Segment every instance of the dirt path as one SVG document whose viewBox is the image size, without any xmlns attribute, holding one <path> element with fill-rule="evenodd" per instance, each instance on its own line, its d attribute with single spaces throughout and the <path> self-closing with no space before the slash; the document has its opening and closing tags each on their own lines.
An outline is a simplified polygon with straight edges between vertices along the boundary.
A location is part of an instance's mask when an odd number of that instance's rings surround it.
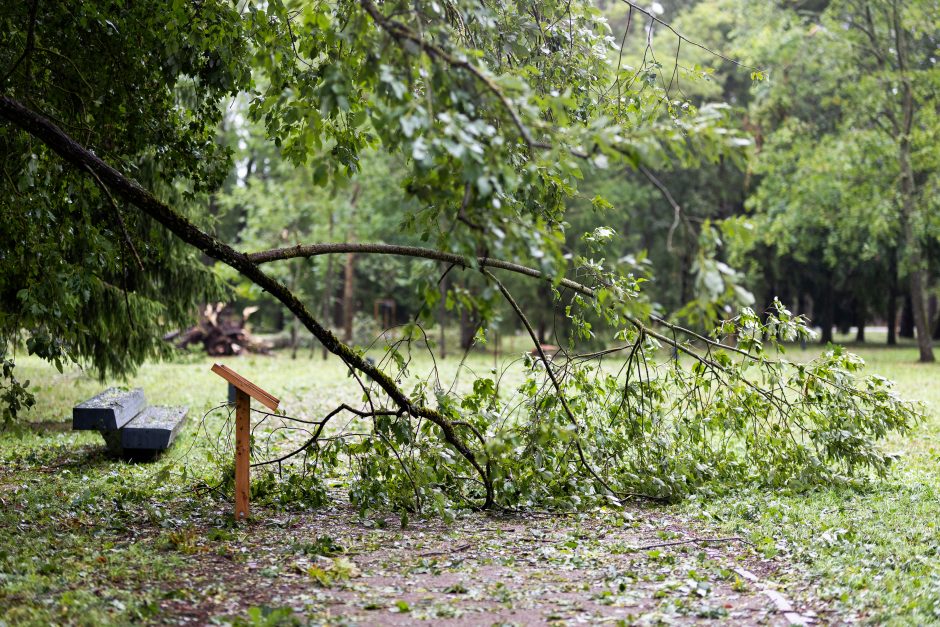
<svg viewBox="0 0 940 627">
<path fill-rule="evenodd" d="M 179 544 L 190 556 L 179 576 L 189 589 L 211 593 L 161 601 L 158 622 L 192 624 L 226 621 L 225 617 L 245 617 L 251 607 L 258 620 L 294 617 L 305 623 L 395 625 L 423 622 L 436 625 L 623 624 L 719 623 L 784 625 L 813 622 L 814 612 L 794 606 L 773 588 L 774 563 L 759 559 L 739 541 L 676 544 L 709 535 L 696 534 L 659 510 L 638 508 L 583 515 L 522 515 L 509 517 L 472 514 L 447 524 L 441 521 L 413 521 L 404 529 L 397 518 L 363 523 L 350 508 L 334 507 L 303 514 L 259 513 L 258 520 L 230 537 L 213 537 L 197 529 Z M 671 542 L 672 546 L 641 548 Z"/>
</svg>

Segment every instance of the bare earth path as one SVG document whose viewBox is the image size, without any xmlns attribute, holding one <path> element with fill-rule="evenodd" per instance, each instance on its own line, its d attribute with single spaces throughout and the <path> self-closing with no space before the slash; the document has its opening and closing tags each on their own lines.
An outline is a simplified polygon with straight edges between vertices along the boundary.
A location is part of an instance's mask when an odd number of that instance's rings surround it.
<svg viewBox="0 0 940 627">
<path fill-rule="evenodd" d="M 404 527 L 394 514 L 364 520 L 347 504 L 291 512 L 255 507 L 251 521 L 233 527 L 230 501 L 205 492 L 193 494 L 190 482 L 165 481 L 158 490 L 150 486 L 149 469 L 116 462 L 103 455 L 100 445 L 75 447 L 64 433 L 61 445 L 14 452 L 0 469 L 0 625 L 50 625 L 152 624 L 165 625 L 391 625 L 698 624 L 782 625 L 838 622 L 837 618 L 799 591 L 776 590 L 774 578 L 786 574 L 789 582 L 802 580 L 792 566 L 761 558 L 747 543 L 733 538 L 709 543 L 717 534 L 673 515 L 668 508 L 634 505 L 582 513 L 459 514 L 455 521 L 413 518 Z M 337 492 L 333 502 L 344 503 L 344 494 Z"/>
<path fill-rule="evenodd" d="M 178 574 L 192 590 L 214 590 L 214 594 L 162 602 L 159 622 L 204 623 L 213 617 L 245 615 L 246 608 L 291 608 L 305 622 L 337 624 L 412 624 L 418 621 L 436 625 L 554 624 L 643 624 L 722 623 L 783 625 L 814 622 L 815 613 L 806 608 L 788 608 L 789 600 L 773 590 L 774 563 L 759 560 L 738 541 L 676 544 L 701 537 L 655 509 L 613 510 L 586 515 L 515 515 L 511 517 L 473 514 L 448 524 L 441 521 L 413 521 L 404 529 L 397 518 L 363 524 L 351 509 L 333 507 L 302 514 L 260 513 L 258 520 L 222 542 L 200 541 L 203 533 L 194 532 L 185 571 Z M 321 551 L 326 536 L 344 550 L 329 557 L 315 554 Z M 647 549 L 637 548 L 661 544 L 673 545 Z"/>
</svg>

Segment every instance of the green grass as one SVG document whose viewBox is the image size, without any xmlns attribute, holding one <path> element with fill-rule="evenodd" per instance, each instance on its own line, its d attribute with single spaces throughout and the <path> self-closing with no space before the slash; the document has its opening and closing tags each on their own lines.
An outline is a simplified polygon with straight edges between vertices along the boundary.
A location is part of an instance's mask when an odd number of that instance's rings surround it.
<svg viewBox="0 0 940 627">
<path fill-rule="evenodd" d="M 31 423 L 60 423 L 60 430 L 27 426 L 0 434 L 0 624 L 124 624 L 159 620 L 161 605 L 195 595 L 189 583 L 179 580 L 179 566 L 186 558 L 188 532 L 193 528 L 218 529 L 226 536 L 233 534 L 228 502 L 206 493 L 193 494 L 192 479 L 179 481 L 180 457 L 207 455 L 206 438 L 193 427 L 205 410 L 226 399 L 226 384 L 209 370 L 211 358 L 190 357 L 177 363 L 147 364 L 125 384 L 143 386 L 151 404 L 189 404 L 194 419 L 168 457 L 154 464 L 127 464 L 104 457 L 97 433 L 75 433 L 61 429 L 73 405 L 101 390 L 104 385 L 74 369 L 62 374 L 35 359 L 19 358 L 18 375 L 32 380 L 39 404 L 28 418 Z M 920 624 L 940 621 L 940 365 L 916 365 L 916 352 L 909 346 L 891 350 L 871 345 L 853 348 L 865 357 L 870 369 L 895 380 L 902 395 L 927 403 L 928 419 L 908 435 L 891 439 L 886 446 L 902 455 L 892 474 L 862 490 L 836 489 L 800 494 L 748 491 L 717 499 L 696 498 L 673 508 L 685 516 L 747 536 L 784 569 L 778 575 L 794 594 L 819 599 L 842 617 L 856 614 L 873 623 Z M 228 360 L 230 366 L 283 399 L 285 411 L 292 415 L 315 415 L 341 401 L 357 401 L 361 392 L 342 366 L 304 353 L 295 361 L 284 355 Z M 493 366 L 493 354 L 474 354 L 467 363 L 473 373 L 486 374 Z M 453 378 L 459 360 L 451 358 L 440 364 L 444 382 Z M 808 351 L 790 351 L 793 359 L 810 358 L 815 347 Z M 471 375 L 463 374 L 459 385 L 468 385 Z"/>
<path fill-rule="evenodd" d="M 875 480 L 866 490 L 832 489 L 792 495 L 770 492 L 745 492 L 715 500 L 695 499 L 680 506 L 685 513 L 746 536 L 763 548 L 765 553 L 790 566 L 784 580 L 792 586 L 818 598 L 842 615 L 857 613 L 865 620 L 879 624 L 926 624 L 940 622 L 940 365 L 917 364 L 917 351 L 911 347 L 895 349 L 873 346 L 852 346 L 866 360 L 870 372 L 876 372 L 894 380 L 902 396 L 922 401 L 927 405 L 927 419 L 910 434 L 893 438 L 885 445 L 901 457 L 886 480 Z M 792 359 L 809 358 L 813 351 L 791 351 Z"/>
</svg>

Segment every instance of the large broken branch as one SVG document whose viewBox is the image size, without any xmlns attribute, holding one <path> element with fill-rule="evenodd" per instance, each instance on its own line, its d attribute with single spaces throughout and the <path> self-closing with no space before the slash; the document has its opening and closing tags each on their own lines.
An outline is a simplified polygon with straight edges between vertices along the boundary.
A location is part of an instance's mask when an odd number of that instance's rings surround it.
<svg viewBox="0 0 940 627">
<path fill-rule="evenodd" d="M 288 308 L 322 344 L 351 368 L 361 371 L 379 386 L 403 413 L 426 418 L 440 428 L 445 441 L 455 448 L 474 468 L 482 478 L 487 494 L 483 507 L 490 507 L 493 502 L 492 482 L 474 453 L 456 432 L 450 420 L 436 409 L 414 403 L 389 376 L 367 361 L 349 346 L 343 343 L 318 321 L 290 289 L 261 270 L 253 260 L 200 228 L 76 141 L 48 119 L 7 96 L 0 96 L 0 116 L 41 142 L 66 161 L 82 171 L 90 172 L 106 185 L 112 192 L 154 219 L 182 240 L 213 258 L 228 265 L 269 293 Z"/>
</svg>

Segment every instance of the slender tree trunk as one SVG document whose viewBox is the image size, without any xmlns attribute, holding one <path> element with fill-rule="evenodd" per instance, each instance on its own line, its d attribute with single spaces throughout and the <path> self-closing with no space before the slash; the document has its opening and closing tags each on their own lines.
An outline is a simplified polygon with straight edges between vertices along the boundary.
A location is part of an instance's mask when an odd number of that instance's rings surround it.
<svg viewBox="0 0 940 627">
<path fill-rule="evenodd" d="M 909 293 L 905 293 L 902 305 L 900 318 L 898 335 L 902 338 L 909 338 L 913 339 L 915 336 L 915 328 L 913 316 L 913 307 L 911 303 L 911 297 Z"/>
<path fill-rule="evenodd" d="M 352 341 L 353 333 L 353 323 L 355 311 L 354 294 L 355 253 L 348 253 L 346 259 L 344 273 L 343 308 L 343 341 L 348 344 Z"/>
<path fill-rule="evenodd" d="M 356 308 L 354 300 L 355 276 L 355 265 L 356 257 L 355 253 L 349 252 L 346 257 L 344 273 L 343 308 L 343 342 L 350 345 L 353 338 L 353 325 Z M 352 243 L 356 241 L 355 221 L 356 205 L 360 188 L 357 184 L 354 189 L 350 203 L 350 212 L 348 217 L 347 234 L 347 241 Z"/>
<path fill-rule="evenodd" d="M 292 361 L 296 359 L 299 345 L 299 322 L 295 316 L 291 321 L 290 330 L 291 356 Z"/>
<path fill-rule="evenodd" d="M 927 309 L 926 284 L 926 266 L 922 253 L 920 241 L 914 227 L 915 211 L 915 195 L 913 173 L 910 160 L 910 138 L 906 136 L 900 140 L 901 189 L 902 193 L 902 232 L 905 242 L 905 251 L 911 296 L 911 306 L 919 353 L 919 362 L 935 362 L 932 344 L 932 338 Z"/>
<path fill-rule="evenodd" d="M 440 329 L 439 345 L 440 347 L 440 359 L 446 359 L 447 350 L 446 349 L 446 305 L 447 283 L 446 275 L 440 282 L 440 287 L 441 297 L 438 310 L 438 321 Z"/>
<path fill-rule="evenodd" d="M 893 288 L 887 299 L 886 309 L 885 313 L 886 317 L 887 331 L 887 345 L 892 346 L 897 345 L 897 296 Z"/>
<path fill-rule="evenodd" d="M 538 341 L 542 344 L 548 344 L 547 338 L 548 330 L 548 317 L 551 315 L 552 309 L 547 311 L 543 308 L 539 313 L 537 332 Z M 541 302 L 552 302 L 552 295 L 548 287 L 543 282 L 537 289 L 538 296 Z"/>
<path fill-rule="evenodd" d="M 892 6 L 896 45 L 896 53 L 900 78 L 902 124 L 899 135 L 899 156 L 902 233 L 904 244 L 906 267 L 909 276 L 913 316 L 921 362 L 935 362 L 929 325 L 926 298 L 927 268 L 923 256 L 919 234 L 916 229 L 918 214 L 916 187 L 911 157 L 911 133 L 914 125 L 915 105 L 912 80 L 907 73 L 908 29 L 903 27 L 898 4 Z"/>
<path fill-rule="evenodd" d="M 890 260 L 889 264 L 890 272 L 890 281 L 885 312 L 885 316 L 887 327 L 887 345 L 894 346 L 897 344 L 897 301 L 899 294 L 899 290 L 897 250 L 893 249 L 890 253 Z"/>
<path fill-rule="evenodd" d="M 331 319 L 331 311 L 333 300 L 333 278 L 334 268 L 333 264 L 334 256 L 330 254 L 327 259 L 326 273 L 324 280 L 323 292 L 321 306 L 321 318 L 325 321 Z M 333 241 L 335 220 L 333 212 L 329 211 L 328 236 L 329 241 Z M 329 353 L 327 347 L 323 344 L 322 351 L 322 359 L 327 361 Z"/>
<path fill-rule="evenodd" d="M 463 350 L 467 350 L 472 346 L 477 327 L 475 316 L 469 315 L 466 310 L 462 310 L 460 318 L 460 348 Z"/>
<path fill-rule="evenodd" d="M 865 328 L 867 320 L 867 306 L 863 303 L 857 303 L 855 310 L 855 319 L 857 331 L 856 332 L 856 342 L 863 343 L 866 341 L 865 334 Z"/>
<path fill-rule="evenodd" d="M 930 295 L 928 310 L 929 312 L 929 320 L 931 321 L 932 337 L 935 340 L 940 340 L 940 314 L 940 301 L 936 295 Z"/>
<path fill-rule="evenodd" d="M 827 289 L 821 300 L 818 314 L 820 317 L 819 321 L 821 329 L 820 344 L 826 344 L 832 343 L 834 339 L 833 332 L 833 328 L 835 308 L 835 298 L 830 289 Z"/>
</svg>

